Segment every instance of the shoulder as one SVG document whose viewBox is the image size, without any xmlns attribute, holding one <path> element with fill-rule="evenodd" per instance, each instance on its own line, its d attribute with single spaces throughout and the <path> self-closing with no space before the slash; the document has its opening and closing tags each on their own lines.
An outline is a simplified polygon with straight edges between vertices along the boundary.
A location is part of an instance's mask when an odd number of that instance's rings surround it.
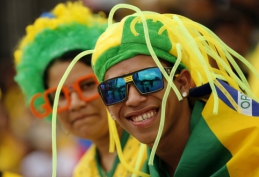
<svg viewBox="0 0 259 177">
<path fill-rule="evenodd" d="M 123 157 L 126 163 L 133 168 L 136 168 L 136 164 L 140 164 L 139 165 L 136 169 L 140 171 L 144 163 L 147 158 L 147 146 L 143 144 L 142 144 L 136 139 L 133 136 L 129 135 L 129 136 L 123 150 Z M 118 174 L 122 176 L 130 176 L 132 175 L 131 172 L 126 169 L 122 163 L 119 163 L 114 174 L 114 176 L 118 175 Z"/>
<path fill-rule="evenodd" d="M 91 146 L 85 153 L 81 158 L 75 168 L 74 173 L 74 177 L 81 177 L 88 176 L 90 173 L 92 177 L 93 176 L 97 175 L 97 177 L 98 177 L 98 172 L 96 163 L 95 159 L 96 149 L 95 145 L 91 145 Z"/>
</svg>

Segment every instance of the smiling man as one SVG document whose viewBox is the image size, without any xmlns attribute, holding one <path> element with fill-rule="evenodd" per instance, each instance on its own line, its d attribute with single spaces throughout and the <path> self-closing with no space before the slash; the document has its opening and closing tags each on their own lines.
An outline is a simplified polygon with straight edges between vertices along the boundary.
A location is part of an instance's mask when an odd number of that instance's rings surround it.
<svg viewBox="0 0 259 177">
<path fill-rule="evenodd" d="M 152 176 L 172 176 L 176 177 L 193 176 L 259 176 L 259 170 L 256 164 L 259 160 L 258 142 L 259 132 L 259 104 L 251 98 L 257 99 L 251 92 L 244 76 L 234 62 L 231 55 L 235 55 L 243 61 L 246 60 L 233 51 L 205 27 L 184 17 L 172 14 L 165 15 L 149 12 L 128 15 L 121 21 L 110 26 L 101 36 L 98 40 L 93 54 L 92 63 L 94 71 L 100 83 L 98 90 L 104 102 L 112 115 L 121 126 L 141 142 L 148 145 L 150 159 L 149 164 L 144 165 L 143 170 Z M 209 57 L 217 62 L 219 69 L 212 68 L 209 64 Z M 237 77 L 234 73 L 228 61 L 230 61 L 239 74 Z M 244 97 L 247 102 L 248 107 L 243 107 Z"/>
</svg>

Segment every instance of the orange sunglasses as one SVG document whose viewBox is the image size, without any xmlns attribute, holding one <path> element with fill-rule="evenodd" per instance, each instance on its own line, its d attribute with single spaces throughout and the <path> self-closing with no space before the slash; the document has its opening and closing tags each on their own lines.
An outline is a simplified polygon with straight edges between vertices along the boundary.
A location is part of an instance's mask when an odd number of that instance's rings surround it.
<svg viewBox="0 0 259 177">
<path fill-rule="evenodd" d="M 93 74 L 89 74 L 87 75 L 77 79 L 74 83 L 73 85 L 67 86 L 63 86 L 60 93 L 58 103 L 58 107 L 57 111 L 58 113 L 68 109 L 70 105 L 71 102 L 70 93 L 74 91 L 77 93 L 80 99 L 86 102 L 89 102 L 95 99 L 100 97 L 97 88 L 98 84 L 99 84 L 95 75 Z M 51 114 L 57 87 L 53 88 L 48 89 L 42 93 L 38 93 L 33 96 L 30 102 L 30 108 L 32 112 L 36 117 L 40 118 L 44 118 L 49 115 Z M 37 102 L 39 99 L 43 100 L 43 104 L 39 106 L 35 106 Z"/>
</svg>

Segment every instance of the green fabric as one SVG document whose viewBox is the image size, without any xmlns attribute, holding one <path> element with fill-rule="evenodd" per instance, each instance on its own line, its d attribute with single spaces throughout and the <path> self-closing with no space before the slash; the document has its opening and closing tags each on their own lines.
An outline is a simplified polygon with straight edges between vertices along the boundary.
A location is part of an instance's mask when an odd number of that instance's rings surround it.
<svg viewBox="0 0 259 177">
<path fill-rule="evenodd" d="M 151 177 L 170 177 L 163 163 L 159 157 L 157 156 L 155 156 L 153 163 L 153 165 L 148 165 L 148 158 L 143 165 L 142 170 L 140 171 L 150 174 Z M 149 149 L 148 147 L 147 150 L 148 155 L 150 155 L 151 151 L 150 147 Z"/>
<path fill-rule="evenodd" d="M 136 17 L 132 16 L 127 18 L 124 24 L 123 28 L 123 32 L 120 45 L 110 48 L 103 53 L 101 55 L 93 66 L 94 69 L 99 81 L 101 82 L 103 81 L 105 72 L 111 67 L 116 64 L 122 61 L 140 54 L 151 55 L 146 45 L 146 41 L 144 36 L 143 23 L 136 23 L 135 30 L 139 33 L 136 37 L 132 32 L 130 27 L 132 20 Z M 165 31 L 161 34 L 158 34 L 159 29 L 164 25 L 159 21 L 155 22 L 152 20 L 147 20 L 149 28 L 149 34 L 151 42 L 153 49 L 158 57 L 173 63 L 176 61 L 176 57 L 169 53 L 173 45 L 168 37 L 167 31 Z M 186 68 L 181 62 L 179 69 Z M 109 45 L 109 41 L 107 39 L 107 45 Z"/>
<path fill-rule="evenodd" d="M 106 172 L 105 171 L 102 167 L 100 161 L 100 155 L 97 149 L 96 150 L 96 155 L 95 157 L 97 164 L 98 171 L 100 176 L 103 177 L 113 177 L 115 171 L 117 167 L 117 166 L 120 162 L 118 155 L 116 155 L 115 162 L 114 160 L 113 166 L 111 170 L 112 171 Z M 122 135 L 121 142 L 122 150 L 123 150 L 126 144 L 129 137 L 129 133 L 125 131 L 124 131 Z"/>
<path fill-rule="evenodd" d="M 202 176 L 227 177 L 229 176 L 226 164 L 232 156 L 230 152 L 224 147 L 211 130 L 205 121 L 201 114 L 202 109 L 203 110 L 205 103 L 198 100 L 195 104 L 191 118 L 191 122 L 190 123 L 193 129 L 191 129 L 191 134 L 188 141 L 181 158 L 177 169 L 175 173 L 175 177 L 185 177 L 189 176 L 198 177 Z M 197 118 L 199 119 L 197 123 Z"/>
<path fill-rule="evenodd" d="M 175 173 L 174 177 L 209 177 L 207 176 L 216 177 L 229 177 L 229 174 L 226 165 L 228 161 L 232 156 L 228 150 L 221 144 L 217 138 L 210 129 L 204 120 L 201 114 L 205 103 L 200 101 L 197 101 L 194 106 L 190 124 L 191 134 L 183 153 Z M 142 168 L 143 172 L 149 173 L 153 177 L 164 177 L 169 174 L 167 174 L 166 169 L 161 167 L 161 160 L 156 156 L 154 160 L 154 166 L 148 166 L 147 161 Z"/>
</svg>

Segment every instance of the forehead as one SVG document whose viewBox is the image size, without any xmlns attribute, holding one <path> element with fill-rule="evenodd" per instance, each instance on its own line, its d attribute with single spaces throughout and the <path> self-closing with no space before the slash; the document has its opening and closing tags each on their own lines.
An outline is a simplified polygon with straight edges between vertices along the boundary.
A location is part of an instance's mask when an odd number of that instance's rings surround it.
<svg viewBox="0 0 259 177">
<path fill-rule="evenodd" d="M 56 87 L 64 74 L 70 63 L 71 62 L 68 61 L 64 62 L 58 62 L 56 63 L 49 69 L 48 76 L 49 77 L 48 82 L 49 87 Z M 64 85 L 68 85 L 73 83 L 79 78 L 88 74 L 93 73 L 93 71 L 91 67 L 87 65 L 82 62 L 77 62 L 73 67 L 68 76 L 64 84 Z"/>
<path fill-rule="evenodd" d="M 106 80 L 123 75 L 149 67 L 153 67 L 157 66 L 155 62 L 151 56 L 145 55 L 138 55 L 129 59 L 124 60 L 116 64 L 110 68 L 109 68 L 105 74 L 104 80 Z M 162 60 L 160 60 L 160 63 L 164 66 L 166 66 L 166 63 Z"/>
</svg>

